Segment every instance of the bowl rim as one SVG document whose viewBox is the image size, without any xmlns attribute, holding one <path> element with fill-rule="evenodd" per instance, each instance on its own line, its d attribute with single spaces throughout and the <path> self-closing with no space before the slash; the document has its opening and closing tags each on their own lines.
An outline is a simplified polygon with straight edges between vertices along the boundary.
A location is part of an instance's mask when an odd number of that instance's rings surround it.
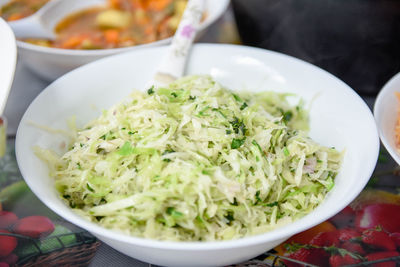
<svg viewBox="0 0 400 267">
<path fill-rule="evenodd" d="M 29 50 L 40 53 L 60 55 L 69 56 L 105 56 L 114 54 L 153 46 L 157 46 L 167 44 L 171 41 L 173 37 L 172 36 L 167 38 L 161 39 L 153 42 L 142 44 L 125 47 L 105 49 L 86 50 L 78 49 L 67 49 L 48 47 L 41 46 L 28 43 L 20 40 L 16 40 L 17 46 L 24 49 Z M 199 31 L 204 30 L 217 21 L 225 12 L 227 10 L 231 0 L 218 0 L 221 5 L 220 12 L 216 13 L 212 13 L 212 16 L 208 16 L 199 26 Z M 216 3 L 215 0 L 208 0 L 212 3 Z"/>
<path fill-rule="evenodd" d="M 62 214 L 57 210 L 58 204 L 50 203 L 45 203 L 49 208 L 67 220 L 101 237 L 142 247 L 157 249 L 191 251 L 199 251 L 222 250 L 252 246 L 274 241 L 286 239 L 295 234 L 310 228 L 328 219 L 344 208 L 359 195 L 371 176 L 375 168 L 379 152 L 379 137 L 374 118 L 370 110 L 366 104 L 354 90 L 338 78 L 326 71 L 318 67 L 307 62 L 291 56 L 268 50 L 259 48 L 240 45 L 226 44 L 214 44 L 203 43 L 193 45 L 209 49 L 218 48 L 231 48 L 236 49 L 241 52 L 248 51 L 254 51 L 257 53 L 271 53 L 306 65 L 310 68 L 315 69 L 336 80 L 341 83 L 352 96 L 354 96 L 358 103 L 368 115 L 369 126 L 373 126 L 374 130 L 372 134 L 375 141 L 373 145 L 374 151 L 370 151 L 371 169 L 365 168 L 365 177 L 359 181 L 359 187 L 352 191 L 347 197 L 344 202 L 338 203 L 335 210 L 328 213 L 315 219 L 312 224 L 304 225 L 298 225 L 301 219 L 295 221 L 264 233 L 232 240 L 218 241 L 192 241 L 188 242 L 176 241 L 163 241 L 133 236 L 105 228 L 87 220 L 77 214 L 70 215 Z M 98 60 L 80 67 L 64 75 L 51 84 L 39 94 L 37 98 L 42 94 L 57 81 L 67 79 L 66 75 L 80 70 L 98 62 L 109 60 L 111 58 L 124 56 L 120 54 Z M 23 156 L 21 153 L 19 142 L 21 133 L 19 126 L 16 137 L 16 155 L 18 163 Z M 29 177 L 24 168 L 20 168 L 23 177 Z M 30 108 L 29 106 L 21 121 L 20 125 L 26 121 L 25 117 Z M 165 47 L 149 47 L 148 49 L 165 49 Z M 31 181 L 25 180 L 29 186 Z M 128 53 L 140 53 L 140 51 L 132 52 Z M 30 104 L 33 105 L 36 99 Z M 314 211 L 305 216 L 316 212 Z M 40 200 L 41 196 L 37 195 Z M 292 226 L 300 226 L 297 228 Z"/>
<path fill-rule="evenodd" d="M 384 99 L 391 90 L 394 84 L 400 84 L 400 71 L 398 73 L 389 79 L 384 85 L 378 94 L 375 102 L 373 111 L 374 117 L 376 121 L 380 139 L 382 143 L 388 152 L 391 156 L 396 162 L 396 163 L 400 165 L 400 154 L 397 152 L 396 147 L 392 147 L 388 139 L 385 134 L 385 133 L 380 124 L 381 122 L 380 118 L 384 108 Z M 400 87 L 398 91 L 400 92 Z M 393 124 L 393 129 L 395 126 Z M 400 103 L 398 106 L 400 107 Z M 397 115 L 397 110 L 396 113 Z"/>
</svg>

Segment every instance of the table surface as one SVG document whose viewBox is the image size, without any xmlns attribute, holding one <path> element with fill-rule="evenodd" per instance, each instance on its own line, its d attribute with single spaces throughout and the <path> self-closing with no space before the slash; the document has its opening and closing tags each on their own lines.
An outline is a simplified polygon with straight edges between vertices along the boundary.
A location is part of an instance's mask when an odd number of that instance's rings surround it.
<svg viewBox="0 0 400 267">
<path fill-rule="evenodd" d="M 6 107 L 5 114 L 9 121 L 8 134 L 8 144 L 6 156 L 0 160 L 0 188 L 7 183 L 22 180 L 15 158 L 14 150 L 15 134 L 20 120 L 27 107 L 31 102 L 50 82 L 42 80 L 29 71 L 22 63 L 18 63 L 14 83 Z M 377 167 L 372 177 L 368 187 L 387 191 L 396 194 L 400 191 L 400 181 L 398 175 L 398 167 L 385 150 L 382 149 Z M 210 27 L 207 33 L 200 40 L 200 42 L 239 43 L 239 38 L 236 30 L 231 8 L 217 23 Z M 91 263 L 91 266 L 148 266 L 150 265 L 121 254 L 103 243 L 99 248 Z M 374 101 L 374 97 L 362 97 L 371 109 Z M 254 259 L 254 266 L 266 265 L 267 264 Z M 17 207 L 17 209 L 29 209 L 29 207 Z"/>
</svg>

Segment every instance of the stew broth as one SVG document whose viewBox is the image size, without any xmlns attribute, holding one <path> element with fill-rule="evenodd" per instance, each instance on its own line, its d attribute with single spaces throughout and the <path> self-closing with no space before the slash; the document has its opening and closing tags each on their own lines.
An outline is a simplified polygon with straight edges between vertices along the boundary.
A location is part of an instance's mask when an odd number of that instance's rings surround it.
<svg viewBox="0 0 400 267">
<path fill-rule="evenodd" d="M 25 39 L 24 41 L 34 44 L 43 46 L 70 49 L 103 49 L 124 47 L 153 42 L 162 39 L 172 36 L 176 30 L 184 10 L 186 6 L 187 0 L 109 0 L 108 6 L 88 9 L 72 14 L 62 20 L 56 27 L 57 38 L 53 41 L 41 39 Z"/>
<path fill-rule="evenodd" d="M 49 1 L 50 0 L 11 0 L 11 1 L 0 8 L 0 16 L 7 21 L 12 21 L 20 19 L 29 16 L 33 14 Z"/>
</svg>

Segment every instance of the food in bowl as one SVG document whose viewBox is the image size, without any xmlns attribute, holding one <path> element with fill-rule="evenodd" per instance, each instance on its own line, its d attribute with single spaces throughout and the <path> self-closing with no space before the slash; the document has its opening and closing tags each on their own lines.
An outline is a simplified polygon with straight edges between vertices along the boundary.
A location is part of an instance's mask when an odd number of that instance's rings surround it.
<svg viewBox="0 0 400 267">
<path fill-rule="evenodd" d="M 136 45 L 128 47 L 111 49 L 95 49 L 89 50 L 67 49 L 60 49 L 36 45 L 21 41 L 21 40 L 17 42 L 20 57 L 26 67 L 42 78 L 48 81 L 53 81 L 65 73 L 85 64 L 102 58 L 122 52 L 126 52 L 132 50 L 136 50 L 154 46 L 158 46 L 170 43 L 172 37 L 150 43 L 141 45 Z M 205 9 L 203 17 L 204 19 L 199 26 L 199 37 L 214 23 L 224 14 L 229 4 L 229 0 L 220 0 L 216 1 L 212 0 L 205 0 Z M 62 19 L 63 15 L 59 18 Z"/>
<path fill-rule="evenodd" d="M 188 0 L 108 0 L 108 7 L 99 7 L 87 9 L 72 14 L 61 20 L 55 28 L 56 36 L 56 40 L 36 39 L 25 39 L 24 41 L 34 44 L 49 47 L 69 49 L 102 49 L 117 48 L 149 43 L 172 36 L 176 30 Z"/>
<path fill-rule="evenodd" d="M 53 152 L 36 147 L 36 155 L 49 163 L 51 176 L 55 178 L 56 187 L 60 195 L 72 209 L 92 221 L 105 227 L 135 236 L 162 240 L 191 241 L 229 240 L 262 233 L 291 222 L 309 213 L 321 203 L 332 188 L 342 160 L 342 153 L 333 148 L 321 146 L 307 137 L 308 123 L 308 114 L 300 100 L 294 105 L 288 104 L 293 95 L 270 92 L 254 93 L 236 93 L 224 88 L 208 76 L 187 76 L 164 88 L 150 88 L 145 92 L 135 92 L 128 98 L 106 111 L 98 118 L 76 133 L 76 137 L 68 151 L 60 157 Z"/>
<path fill-rule="evenodd" d="M 0 7 L 0 16 L 7 21 L 13 21 L 18 20 L 31 15 L 33 14 L 49 1 L 50 0 L 11 0 L 11 1 L 4 5 L 5 6 Z"/>
</svg>

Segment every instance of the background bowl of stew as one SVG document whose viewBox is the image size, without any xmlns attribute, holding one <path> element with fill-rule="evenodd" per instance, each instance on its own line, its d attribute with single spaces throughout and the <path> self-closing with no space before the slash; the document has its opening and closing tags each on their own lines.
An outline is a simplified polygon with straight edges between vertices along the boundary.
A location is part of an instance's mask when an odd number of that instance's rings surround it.
<svg viewBox="0 0 400 267">
<path fill-rule="evenodd" d="M 53 80 L 73 69 L 77 67 L 103 57 L 119 53 L 146 47 L 162 45 L 168 44 L 171 40 L 171 37 L 161 36 L 160 39 L 146 40 L 142 43 L 134 44 L 124 47 L 110 48 L 104 49 L 100 46 L 96 47 L 87 47 L 87 49 L 76 49 L 48 47 L 37 45 L 22 40 L 18 40 L 17 43 L 21 60 L 25 63 L 28 68 L 41 77 L 47 80 Z M 200 34 L 223 14 L 228 6 L 230 0 L 205 0 L 206 6 L 204 19 L 200 26 Z M 0 6 L 7 1 L 0 0 Z M 146 33 L 143 38 L 147 38 Z M 60 17 L 60 21 L 64 20 Z"/>
</svg>

